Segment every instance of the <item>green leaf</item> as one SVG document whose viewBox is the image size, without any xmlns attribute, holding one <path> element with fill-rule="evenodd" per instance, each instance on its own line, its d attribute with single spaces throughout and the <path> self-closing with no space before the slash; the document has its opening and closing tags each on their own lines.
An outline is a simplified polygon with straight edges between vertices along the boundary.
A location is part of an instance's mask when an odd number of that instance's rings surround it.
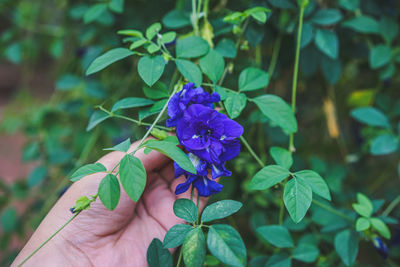
<svg viewBox="0 0 400 267">
<path fill-rule="evenodd" d="M 237 94 L 238 93 L 229 93 L 224 102 L 224 105 L 227 112 L 230 118 L 233 119 L 237 118 L 245 107 L 246 106 L 247 98 L 245 94 L 241 93 Z"/>
<path fill-rule="evenodd" d="M 284 191 L 284 203 L 291 217 L 295 223 L 300 222 L 304 217 L 311 204 L 312 198 L 312 190 L 308 183 L 301 178 L 296 176 L 290 180 L 285 186 Z"/>
<path fill-rule="evenodd" d="M 150 99 L 134 97 L 127 97 L 116 102 L 113 106 L 111 110 L 111 112 L 114 112 L 121 109 L 126 109 L 130 108 L 141 107 L 150 105 L 154 104 L 154 101 L 150 100 Z"/>
<path fill-rule="evenodd" d="M 145 35 L 148 40 L 152 40 L 161 29 L 162 27 L 160 23 L 157 22 L 153 24 L 146 29 L 146 31 Z"/>
<path fill-rule="evenodd" d="M 179 58 L 196 58 L 205 55 L 209 50 L 209 45 L 207 41 L 200 37 L 196 36 L 191 36 L 186 38 L 177 40 L 176 51 L 176 56 Z"/>
<path fill-rule="evenodd" d="M 35 167 L 30 173 L 27 179 L 27 183 L 29 187 L 33 187 L 38 185 L 43 182 L 43 181 L 46 177 L 48 173 L 46 166 L 42 165 L 41 166 Z"/>
<path fill-rule="evenodd" d="M 145 189 L 147 176 L 146 171 L 142 163 L 138 158 L 128 154 L 123 157 L 120 163 L 120 167 L 119 171 L 121 184 L 128 196 L 135 202 L 137 202 Z"/>
<path fill-rule="evenodd" d="M 383 16 L 379 24 L 379 31 L 380 33 L 387 43 L 391 43 L 396 37 L 398 33 L 399 29 L 399 27 L 396 21 L 392 18 L 385 16 Z"/>
<path fill-rule="evenodd" d="M 343 8 L 350 11 L 355 11 L 358 7 L 359 9 L 360 1 L 360 0 L 339 0 L 339 5 Z"/>
<path fill-rule="evenodd" d="M 132 29 L 128 29 L 124 30 L 119 30 L 117 33 L 117 34 L 129 36 L 141 38 L 145 38 L 144 37 L 141 31 Z M 146 41 L 146 42 L 149 40 L 143 39 L 140 41 Z"/>
<path fill-rule="evenodd" d="M 184 224 L 177 224 L 175 225 L 169 229 L 164 238 L 163 245 L 164 248 L 174 248 L 179 246 L 183 243 L 185 238 L 187 235 L 193 228 L 192 226 Z"/>
<path fill-rule="evenodd" d="M 311 23 L 306 23 L 308 22 L 304 23 L 301 38 L 301 42 L 300 47 L 303 48 L 307 46 L 314 38 L 314 28 Z"/>
<path fill-rule="evenodd" d="M 316 24 L 323 25 L 329 25 L 334 24 L 338 22 L 342 19 L 342 15 L 340 11 L 341 10 L 336 9 L 324 8 L 326 9 L 321 9 L 317 11 L 313 17 L 311 19 L 312 22 Z"/>
<path fill-rule="evenodd" d="M 105 120 L 110 117 L 109 114 L 101 110 L 95 110 L 92 114 L 89 120 L 88 127 L 87 125 L 86 131 L 90 131 L 92 129 L 100 123 L 104 121 Z"/>
<path fill-rule="evenodd" d="M 192 62 L 187 60 L 181 59 L 176 59 L 175 62 L 177 67 L 179 71 L 189 82 L 193 82 L 198 87 L 200 87 L 202 82 L 202 74 L 198 66 Z"/>
<path fill-rule="evenodd" d="M 263 168 L 258 172 L 255 175 L 252 179 L 249 185 L 250 189 L 255 190 L 264 190 L 269 188 L 281 182 L 288 177 L 289 177 L 290 173 L 287 169 L 277 165 L 270 165 Z"/>
<path fill-rule="evenodd" d="M 227 58 L 235 58 L 237 53 L 236 50 L 236 46 L 234 42 L 231 39 L 225 38 L 218 42 L 218 43 L 215 49 L 216 51 L 224 57 Z"/>
<path fill-rule="evenodd" d="M 268 267 L 290 267 L 291 265 L 291 259 L 289 255 L 283 252 L 279 252 L 281 253 L 275 254 L 269 258 L 265 266 Z"/>
<path fill-rule="evenodd" d="M 398 148 L 398 140 L 395 136 L 387 134 L 383 134 L 375 138 L 372 142 L 370 147 L 370 151 L 372 155 L 384 155 L 389 154 L 395 152 Z"/>
<path fill-rule="evenodd" d="M 81 167 L 74 172 L 71 176 L 70 180 L 73 182 L 77 181 L 86 176 L 89 175 L 96 173 L 102 172 L 106 172 L 107 170 L 105 166 L 98 162 L 93 164 L 88 164 Z"/>
<path fill-rule="evenodd" d="M 2 212 L 0 220 L 1 222 L 2 229 L 5 233 L 9 233 L 14 231 L 17 227 L 18 223 L 18 215 L 16 209 L 13 207 L 9 207 Z"/>
<path fill-rule="evenodd" d="M 135 53 L 128 49 L 124 48 L 115 48 L 111 50 L 98 57 L 91 63 L 86 72 L 86 75 L 90 75 L 99 71 L 105 68 L 111 64 L 134 54 L 136 54 Z"/>
<path fill-rule="evenodd" d="M 269 95 L 265 94 L 255 98 L 253 100 L 263 114 L 267 117 L 274 123 L 280 127 L 285 131 L 291 133 L 297 132 L 297 122 L 295 117 L 289 105 L 281 98 L 277 96 L 273 95 Z"/>
<path fill-rule="evenodd" d="M 188 233 L 184 241 L 182 248 L 184 262 L 186 266 L 197 267 L 202 267 L 205 259 L 206 250 L 205 249 L 205 238 L 201 228 L 197 227 Z"/>
<path fill-rule="evenodd" d="M 90 7 L 85 13 L 84 16 L 84 23 L 87 24 L 93 21 L 94 21 L 102 15 L 107 9 L 107 4 L 101 3 L 100 3 Z"/>
<path fill-rule="evenodd" d="M 257 68 L 250 67 L 245 69 L 240 73 L 238 82 L 239 84 L 239 91 L 251 91 L 263 88 L 267 86 L 269 82 L 269 78 L 268 73 L 262 70 Z"/>
<path fill-rule="evenodd" d="M 160 240 L 156 238 L 154 238 L 150 244 L 147 250 L 147 254 L 146 256 L 149 267 L 172 267 L 173 265 L 173 261 L 172 256 L 167 248 L 163 248 L 162 244 Z"/>
<path fill-rule="evenodd" d="M 111 0 L 108 5 L 110 9 L 111 10 L 117 13 L 122 13 L 124 8 L 124 0 Z"/>
<path fill-rule="evenodd" d="M 165 141 L 149 140 L 142 146 L 158 151 L 163 154 L 167 156 L 173 160 L 182 168 L 187 171 L 191 173 L 196 173 L 196 169 L 194 167 L 192 163 L 185 153 L 173 143 Z"/>
<path fill-rule="evenodd" d="M 172 42 L 176 39 L 176 32 L 170 31 L 172 32 L 169 32 L 162 34 L 161 41 L 165 44 Z"/>
<path fill-rule="evenodd" d="M 362 107 L 352 110 L 351 115 L 353 118 L 361 122 L 371 126 L 375 126 L 380 127 L 387 128 L 391 127 L 388 119 L 386 115 L 378 109 L 373 107 Z"/>
<path fill-rule="evenodd" d="M 138 65 L 138 71 L 140 76 L 147 85 L 151 87 L 156 82 L 160 79 L 161 76 L 164 71 L 165 65 L 165 61 L 163 57 L 159 55 L 151 57 L 149 56 L 145 56 L 140 59 Z"/>
<path fill-rule="evenodd" d="M 106 148 L 102 150 L 120 151 L 123 152 L 127 152 L 129 149 L 131 144 L 130 139 L 129 137 L 128 139 L 127 139 L 111 148 Z"/>
<path fill-rule="evenodd" d="M 161 82 L 156 82 L 152 87 L 144 86 L 143 89 L 145 96 L 152 99 L 158 99 L 167 98 L 169 95 L 168 89 L 165 84 Z"/>
<path fill-rule="evenodd" d="M 364 231 L 370 228 L 371 225 L 369 220 L 367 218 L 361 217 L 357 219 L 356 224 L 356 231 Z"/>
<path fill-rule="evenodd" d="M 218 259 L 222 262 L 230 266 L 238 266 L 236 267 L 246 266 L 246 249 L 242 239 L 239 234 L 234 228 L 229 225 L 218 224 L 210 226 L 207 238 L 207 244 L 210 252 Z"/>
<path fill-rule="evenodd" d="M 120 197 L 120 188 L 118 180 L 116 176 L 112 174 L 107 174 L 100 183 L 98 191 L 99 197 L 101 201 L 106 208 L 110 210 L 114 210 L 116 207 L 119 201 Z"/>
<path fill-rule="evenodd" d="M 391 59 L 392 55 L 392 51 L 390 47 L 386 45 L 378 45 L 374 47 L 373 47 L 370 52 L 369 59 L 370 65 L 372 69 L 376 69 L 381 67 L 389 63 Z"/>
<path fill-rule="evenodd" d="M 389 229 L 387 226 L 381 219 L 377 218 L 373 217 L 375 218 L 370 218 L 370 222 L 373 228 L 382 236 L 387 239 L 389 239 L 391 238 L 391 234 Z"/>
<path fill-rule="evenodd" d="M 335 59 L 338 57 L 339 45 L 338 39 L 336 34 L 334 32 L 329 30 L 317 29 L 315 39 L 315 43 L 319 50 L 329 57 L 333 59 Z"/>
<path fill-rule="evenodd" d="M 349 28 L 357 32 L 362 33 L 379 33 L 379 25 L 377 21 L 373 18 L 369 16 L 363 15 L 361 15 L 349 20 L 342 23 L 342 26 L 345 27 Z"/>
<path fill-rule="evenodd" d="M 340 232 L 335 236 L 334 243 L 335 249 L 339 255 L 345 265 L 349 266 L 353 264 L 354 263 L 358 253 L 358 241 L 357 234 L 354 232 L 350 230 L 345 230 Z"/>
<path fill-rule="evenodd" d="M 294 246 L 294 244 L 291 236 L 287 228 L 283 226 L 277 225 L 269 225 L 265 226 L 262 226 L 257 228 L 257 233 L 264 239 L 273 245 L 279 248 L 289 248 Z"/>
<path fill-rule="evenodd" d="M 279 147 L 273 146 L 275 147 L 271 147 L 270 152 L 271 155 L 275 162 L 279 165 L 288 170 L 289 170 L 293 163 L 293 159 L 291 153 L 286 149 Z"/>
<path fill-rule="evenodd" d="M 179 199 L 174 202 L 173 209 L 176 216 L 183 219 L 188 222 L 194 223 L 197 219 L 198 215 L 198 210 L 195 204 L 191 200 L 187 199 Z"/>
<path fill-rule="evenodd" d="M 305 262 L 310 263 L 314 262 L 317 258 L 319 254 L 319 249 L 315 246 L 311 244 L 299 244 L 293 251 L 293 258 L 297 260 Z"/>
<path fill-rule="evenodd" d="M 188 26 L 191 24 L 189 15 L 179 10 L 172 10 L 163 17 L 162 21 L 165 27 L 172 29 L 178 29 L 183 27 Z"/>
<path fill-rule="evenodd" d="M 222 200 L 207 206 L 204 210 L 201 217 L 201 221 L 204 222 L 208 222 L 214 220 L 221 219 L 230 216 L 230 215 L 235 213 L 242 207 L 242 203 L 232 200 Z"/>
<path fill-rule="evenodd" d="M 129 49 L 132 50 L 136 49 L 136 48 L 140 47 L 145 44 L 149 42 L 147 39 L 142 39 L 140 40 L 135 41 L 130 45 Z"/>
<path fill-rule="evenodd" d="M 60 91 L 68 91 L 77 87 L 82 83 L 82 80 L 78 77 L 74 75 L 69 74 L 65 74 L 57 81 L 56 85 L 56 89 Z"/>
<path fill-rule="evenodd" d="M 329 188 L 325 181 L 324 180 L 319 174 L 314 171 L 310 170 L 303 170 L 295 173 L 296 176 L 301 178 L 308 183 L 314 193 L 330 201 L 331 199 Z"/>
<path fill-rule="evenodd" d="M 225 63 L 223 58 L 219 53 L 214 50 L 210 50 L 207 55 L 201 58 L 200 61 L 200 66 L 202 71 L 212 82 L 217 83 L 217 82 L 221 77 L 223 73 L 225 67 Z"/>
<path fill-rule="evenodd" d="M 324 55 L 321 59 L 321 65 L 323 73 L 324 76 L 329 83 L 329 84 L 333 85 L 338 82 L 341 76 L 342 72 L 342 66 L 341 62 L 339 58 L 335 59 L 333 59 L 329 57 Z"/>
</svg>

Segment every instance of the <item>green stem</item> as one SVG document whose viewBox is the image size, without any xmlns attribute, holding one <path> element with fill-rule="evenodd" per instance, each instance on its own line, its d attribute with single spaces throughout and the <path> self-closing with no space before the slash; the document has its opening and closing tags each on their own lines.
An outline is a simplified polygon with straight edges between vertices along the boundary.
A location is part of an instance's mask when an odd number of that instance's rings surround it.
<svg viewBox="0 0 400 267">
<path fill-rule="evenodd" d="M 284 203 L 283 199 L 280 203 L 279 219 L 279 225 L 282 225 L 283 224 L 284 210 Z"/>
<path fill-rule="evenodd" d="M 197 198 L 197 203 L 196 205 L 198 210 L 198 214 L 196 222 L 196 224 L 199 224 L 200 216 L 200 206 L 199 208 L 200 200 L 200 196 L 198 191 Z"/>
<path fill-rule="evenodd" d="M 151 126 L 152 124 L 144 122 L 139 121 L 122 115 L 118 115 L 114 114 L 111 116 L 118 118 L 130 121 L 135 123 L 139 125 L 140 126 Z M 155 125 L 154 128 L 156 128 L 167 131 L 171 131 L 171 129 L 167 127 L 159 125 Z"/>
<path fill-rule="evenodd" d="M 302 31 L 303 24 L 304 10 L 306 5 L 302 4 L 300 6 L 300 10 L 299 23 L 297 35 L 296 46 L 295 62 L 293 75 L 292 90 L 292 102 L 291 106 L 292 108 L 292 112 L 295 113 L 296 107 L 296 96 L 298 77 L 299 62 L 300 52 L 300 47 Z M 289 137 L 289 150 L 292 154 L 295 150 L 294 143 L 294 133 L 291 133 Z"/>
<path fill-rule="evenodd" d="M 192 0 L 192 19 L 191 17 L 193 27 L 195 34 L 196 35 L 198 36 L 199 35 L 198 22 L 198 18 L 196 8 L 196 0 Z"/>
<path fill-rule="evenodd" d="M 388 216 L 393 210 L 400 202 L 400 196 L 399 196 L 395 198 L 388 206 L 383 212 L 382 215 L 384 216 Z"/>
<path fill-rule="evenodd" d="M 79 215 L 81 211 L 80 211 L 75 214 L 63 225 L 55 232 L 46 240 L 42 243 L 28 256 L 17 266 L 21 266 L 24 264 L 35 254 L 44 246 L 56 235 L 62 230 L 70 223 Z"/>
<path fill-rule="evenodd" d="M 257 155 L 251 147 L 243 136 L 240 136 L 240 138 L 241 142 L 245 145 L 249 152 L 261 167 L 263 167 L 266 165 L 263 162 Z"/>
<path fill-rule="evenodd" d="M 181 247 L 180 251 L 177 264 L 176 267 L 180 267 L 180 265 L 182 260 L 183 252 L 182 254 L 182 249 Z"/>
<path fill-rule="evenodd" d="M 115 114 L 109 111 L 103 107 L 101 106 L 98 107 L 98 108 L 103 111 L 105 112 L 112 117 L 123 119 L 137 124 L 139 126 L 151 126 L 152 124 L 144 122 L 121 115 Z M 158 125 L 155 125 L 155 128 L 157 128 L 168 131 L 172 131 L 171 130 L 170 128 Z"/>
<path fill-rule="evenodd" d="M 354 220 L 350 217 L 343 213 L 333 208 L 329 207 L 329 206 L 314 199 L 313 198 L 312 202 L 322 208 L 348 221 L 352 223 L 354 223 Z"/>
</svg>

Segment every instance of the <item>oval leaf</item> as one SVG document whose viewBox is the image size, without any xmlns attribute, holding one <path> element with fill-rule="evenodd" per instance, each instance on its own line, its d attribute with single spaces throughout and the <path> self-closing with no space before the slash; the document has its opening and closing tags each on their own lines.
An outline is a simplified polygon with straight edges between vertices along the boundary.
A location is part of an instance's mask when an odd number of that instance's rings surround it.
<svg viewBox="0 0 400 267">
<path fill-rule="evenodd" d="M 147 142 L 142 146 L 158 151 L 163 154 L 167 156 L 173 160 L 182 168 L 187 171 L 191 173 L 196 173 L 196 169 L 194 167 L 192 163 L 184 152 L 176 146 L 176 144 L 169 142 L 163 141 L 151 140 Z"/>
<path fill-rule="evenodd" d="M 277 96 L 265 94 L 265 95 L 260 96 L 253 99 L 255 103 L 263 114 L 280 127 L 286 132 L 291 133 L 297 132 L 297 122 L 295 117 L 289 105 L 281 98 Z"/>
<path fill-rule="evenodd" d="M 289 177 L 290 173 L 288 170 L 280 166 L 276 165 L 270 165 L 265 167 L 258 172 L 256 174 L 251 181 L 249 187 L 253 190 L 264 190 L 269 188 L 279 183 L 288 177 Z"/>
<path fill-rule="evenodd" d="M 217 224 L 210 227 L 207 238 L 207 244 L 210 251 L 214 256 L 222 262 L 228 265 L 233 266 L 241 267 L 246 265 L 246 249 L 242 239 L 237 231 L 232 227 L 228 225 Z"/>
<path fill-rule="evenodd" d="M 107 174 L 100 183 L 98 191 L 99 197 L 102 202 L 106 208 L 110 210 L 114 210 L 118 203 L 120 198 L 120 188 L 118 180 L 115 175 L 111 174 Z"/>
<path fill-rule="evenodd" d="M 201 229 L 197 227 L 187 234 L 182 247 L 183 255 L 184 262 L 186 266 L 197 267 L 202 267 L 204 262 L 206 253 L 205 248 L 205 238 L 203 233 Z"/>
<path fill-rule="evenodd" d="M 204 222 L 208 222 L 214 220 L 221 219 L 231 215 L 235 213 L 242 207 L 242 203 L 232 200 L 224 200 L 213 203 L 205 208 L 202 214 L 201 221 Z"/>
<path fill-rule="evenodd" d="M 130 108 L 146 106 L 154 104 L 154 101 L 150 100 L 150 99 L 134 97 L 127 97 L 116 102 L 113 107 L 112 106 L 111 112 L 114 112 L 121 109 L 126 109 Z"/>
<path fill-rule="evenodd" d="M 291 217 L 295 223 L 300 222 L 304 217 L 311 204 L 312 198 L 312 190 L 308 183 L 299 177 L 295 177 L 289 181 L 284 188 L 284 203 Z"/>
<path fill-rule="evenodd" d="M 174 202 L 173 209 L 176 216 L 183 219 L 188 222 L 192 223 L 196 221 L 198 216 L 198 210 L 195 204 L 191 200 L 187 199 L 179 199 Z"/>
<path fill-rule="evenodd" d="M 138 158 L 128 154 L 120 161 L 120 167 L 119 171 L 120 179 L 122 186 L 129 197 L 135 202 L 137 202 L 142 194 L 145 188 L 146 182 L 146 171 L 142 163 Z"/>
<path fill-rule="evenodd" d="M 151 86 L 160 79 L 161 76 L 164 71 L 165 65 L 165 61 L 163 57 L 158 55 L 153 57 L 147 56 L 142 57 L 139 61 L 138 66 L 138 72 L 140 76 L 147 85 Z"/>
<path fill-rule="evenodd" d="M 73 182 L 77 181 L 86 176 L 92 174 L 100 172 L 104 172 L 107 171 L 106 167 L 100 163 L 98 162 L 93 164 L 88 164 L 81 167 L 74 172 L 71 176 L 70 180 Z"/>
<path fill-rule="evenodd" d="M 193 228 L 192 226 L 184 224 L 177 224 L 172 227 L 169 230 L 166 234 L 164 238 L 163 245 L 163 247 L 168 248 L 174 248 L 180 246 L 183 242 L 186 236 Z"/>
<path fill-rule="evenodd" d="M 279 248 L 288 248 L 293 247 L 294 244 L 291 236 L 287 228 L 283 226 L 277 225 L 269 225 L 267 226 L 262 226 L 260 227 L 256 230 L 259 235 L 264 239 L 273 245 Z"/>
<path fill-rule="evenodd" d="M 136 54 L 135 53 L 128 49 L 124 48 L 116 48 L 109 51 L 95 59 L 90 65 L 86 72 L 86 76 L 97 72 L 105 68 L 111 64 L 134 54 Z"/>
<path fill-rule="evenodd" d="M 242 91 L 250 91 L 259 89 L 263 88 L 267 86 L 269 82 L 269 78 L 268 73 L 262 70 L 257 68 L 250 67 L 245 69 L 240 73 L 239 78 L 239 90 Z"/>
<path fill-rule="evenodd" d="M 147 251 L 147 255 L 146 256 L 149 267 L 172 267 L 173 263 L 172 256 L 167 248 L 163 248 L 162 244 L 160 240 L 156 238 L 154 238 L 150 244 Z"/>
</svg>

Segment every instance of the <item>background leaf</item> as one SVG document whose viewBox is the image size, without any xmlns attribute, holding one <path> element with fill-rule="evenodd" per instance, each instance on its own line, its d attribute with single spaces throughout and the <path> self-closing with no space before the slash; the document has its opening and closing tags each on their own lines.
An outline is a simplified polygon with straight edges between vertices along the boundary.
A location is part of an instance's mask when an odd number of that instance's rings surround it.
<svg viewBox="0 0 400 267">
<path fill-rule="evenodd" d="M 334 243 L 335 249 L 339 255 L 345 265 L 348 266 L 352 265 L 354 263 L 358 253 L 358 245 L 357 234 L 350 230 L 344 230 L 340 232 L 335 236 Z"/>
<path fill-rule="evenodd" d="M 260 236 L 273 245 L 279 248 L 289 248 L 294 246 L 294 244 L 291 236 L 287 228 L 283 226 L 277 225 L 269 225 L 267 226 L 262 226 L 258 228 L 257 227 L 257 232 Z"/>
</svg>

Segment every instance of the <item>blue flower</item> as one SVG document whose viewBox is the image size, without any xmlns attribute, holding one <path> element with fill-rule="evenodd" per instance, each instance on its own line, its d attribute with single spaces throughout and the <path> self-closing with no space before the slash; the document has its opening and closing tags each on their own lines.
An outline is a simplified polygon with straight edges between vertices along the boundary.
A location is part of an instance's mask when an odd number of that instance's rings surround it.
<svg viewBox="0 0 400 267">
<path fill-rule="evenodd" d="M 193 104 L 185 110 L 182 118 L 177 125 L 177 137 L 181 144 L 189 151 L 208 163 L 217 166 L 220 170 L 222 167 L 224 162 L 232 159 L 238 155 L 240 151 L 240 142 L 236 139 L 241 136 L 243 132 L 243 127 L 239 124 L 226 116 L 211 108 L 200 104 Z"/>
<path fill-rule="evenodd" d="M 375 248 L 384 259 L 386 259 L 387 258 L 389 253 L 388 248 L 381 238 L 379 237 L 375 237 L 373 240 L 373 244 Z"/>
<path fill-rule="evenodd" d="M 211 95 L 207 92 L 204 91 L 202 87 L 194 88 L 194 83 L 189 83 L 184 85 L 182 90 L 175 94 L 170 100 L 167 108 L 168 114 L 170 118 L 166 122 L 167 127 L 171 127 L 176 126 L 183 115 L 183 112 L 192 104 L 201 104 L 212 108 L 213 103 L 220 101 L 220 97 L 218 93 L 212 93 Z"/>
<path fill-rule="evenodd" d="M 223 186 L 217 183 L 214 179 L 222 175 L 227 172 L 230 176 L 230 172 L 228 171 L 222 166 L 222 170 L 218 172 L 219 176 L 214 177 L 211 179 L 207 177 L 208 173 L 208 164 L 193 154 L 189 152 L 188 156 L 195 168 L 196 168 L 197 174 L 193 174 L 188 172 L 184 170 L 176 163 L 174 163 L 175 171 L 175 176 L 176 178 L 182 175 L 186 176 L 186 181 L 180 184 L 176 187 L 175 194 L 180 194 L 186 192 L 189 188 L 191 184 L 197 189 L 200 196 L 208 197 L 210 195 L 218 193 L 222 190 Z"/>
</svg>

